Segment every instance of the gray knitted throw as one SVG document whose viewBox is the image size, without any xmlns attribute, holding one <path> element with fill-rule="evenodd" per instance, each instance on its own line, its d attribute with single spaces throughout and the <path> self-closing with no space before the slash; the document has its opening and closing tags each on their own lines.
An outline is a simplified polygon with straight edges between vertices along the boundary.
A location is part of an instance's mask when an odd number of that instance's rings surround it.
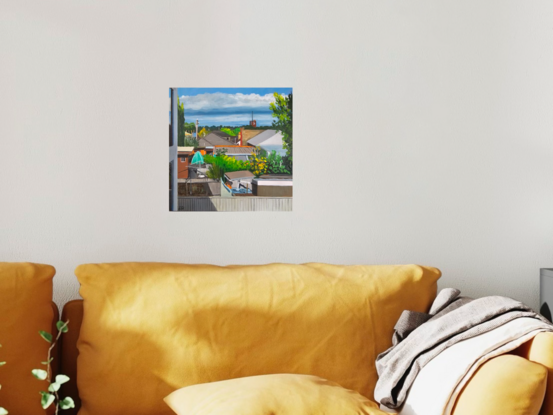
<svg viewBox="0 0 553 415">
<path fill-rule="evenodd" d="M 493 296 L 476 299 L 461 297 L 459 290 L 449 288 L 441 290 L 436 298 L 428 314 L 405 310 L 396 324 L 392 347 L 377 357 L 376 366 L 379 376 L 375 391 L 375 399 L 383 405 L 391 409 L 398 409 L 404 402 L 408 391 L 420 370 L 432 359 L 449 346 L 461 341 L 492 330 L 516 318 L 529 317 L 538 319 L 551 326 L 551 323 L 522 303 L 506 297 Z"/>
</svg>

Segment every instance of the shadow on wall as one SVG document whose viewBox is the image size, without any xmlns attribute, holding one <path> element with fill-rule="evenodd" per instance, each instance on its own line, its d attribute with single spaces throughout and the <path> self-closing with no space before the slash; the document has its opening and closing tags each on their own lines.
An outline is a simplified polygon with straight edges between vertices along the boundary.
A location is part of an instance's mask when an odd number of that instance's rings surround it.
<svg viewBox="0 0 553 415">
<path fill-rule="evenodd" d="M 540 314 L 550 321 L 551 323 L 552 319 L 551 311 L 550 309 L 547 302 L 544 302 L 540 309 Z"/>
</svg>

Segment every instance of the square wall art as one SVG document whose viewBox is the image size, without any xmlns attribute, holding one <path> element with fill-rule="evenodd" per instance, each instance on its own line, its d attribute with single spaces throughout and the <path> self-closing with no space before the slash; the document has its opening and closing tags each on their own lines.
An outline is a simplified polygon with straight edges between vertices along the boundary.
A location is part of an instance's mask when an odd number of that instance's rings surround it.
<svg viewBox="0 0 553 415">
<path fill-rule="evenodd" d="M 169 210 L 181 212 L 200 211 L 227 212 L 276 211 L 292 211 L 293 185 L 293 88 L 169 88 Z"/>
</svg>

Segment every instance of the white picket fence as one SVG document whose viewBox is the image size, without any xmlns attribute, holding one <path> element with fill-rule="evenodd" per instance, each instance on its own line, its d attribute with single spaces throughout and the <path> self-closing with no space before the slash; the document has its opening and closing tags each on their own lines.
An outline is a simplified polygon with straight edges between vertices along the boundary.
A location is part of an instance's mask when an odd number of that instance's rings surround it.
<svg viewBox="0 0 553 415">
<path fill-rule="evenodd" d="M 292 211 L 292 198 L 282 197 L 239 197 L 236 196 L 232 197 L 179 197 L 179 211 L 213 211 L 236 212 L 263 211 Z"/>
</svg>

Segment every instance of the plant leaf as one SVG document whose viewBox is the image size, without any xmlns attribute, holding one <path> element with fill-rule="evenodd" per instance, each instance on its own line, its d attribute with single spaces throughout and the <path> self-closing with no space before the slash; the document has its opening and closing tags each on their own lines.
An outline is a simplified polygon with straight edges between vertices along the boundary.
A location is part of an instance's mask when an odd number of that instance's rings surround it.
<svg viewBox="0 0 553 415">
<path fill-rule="evenodd" d="M 55 381 L 56 383 L 60 384 L 60 385 L 69 381 L 71 379 L 67 376 L 62 374 L 60 374 L 56 376 Z"/>
<path fill-rule="evenodd" d="M 43 409 L 47 409 L 54 401 L 55 400 L 55 396 L 49 393 L 45 392 L 41 392 L 42 397 L 41 400 L 41 404 Z"/>
<path fill-rule="evenodd" d="M 0 366 L 2 366 L 6 364 L 5 360 L 4 362 L 3 360 L 1 363 L 0 361 Z"/>
<path fill-rule="evenodd" d="M 59 383 L 55 382 L 54 382 L 50 384 L 48 388 L 48 391 L 52 392 L 56 392 L 60 389 L 61 385 Z"/>
<path fill-rule="evenodd" d="M 40 380 L 45 380 L 47 377 L 47 372 L 41 369 L 34 369 L 33 368 L 32 373 L 34 376 L 36 378 Z"/>
<path fill-rule="evenodd" d="M 68 322 L 58 321 L 56 324 L 57 329 L 63 333 L 67 333 L 68 331 Z"/>
<path fill-rule="evenodd" d="M 1 407 L 0 408 L 0 415 L 7 415 L 8 413 L 8 412 L 5 408 Z"/>
<path fill-rule="evenodd" d="M 51 334 L 45 331 L 39 331 L 40 336 L 46 341 L 50 343 L 51 343 L 53 338 Z"/>
<path fill-rule="evenodd" d="M 69 397 L 67 397 L 62 400 L 59 403 L 62 410 L 73 408 L 75 407 L 75 405 L 73 399 Z"/>
<path fill-rule="evenodd" d="M 52 356 L 48 361 L 44 361 L 40 363 L 44 365 L 49 365 L 54 359 Z"/>
</svg>

